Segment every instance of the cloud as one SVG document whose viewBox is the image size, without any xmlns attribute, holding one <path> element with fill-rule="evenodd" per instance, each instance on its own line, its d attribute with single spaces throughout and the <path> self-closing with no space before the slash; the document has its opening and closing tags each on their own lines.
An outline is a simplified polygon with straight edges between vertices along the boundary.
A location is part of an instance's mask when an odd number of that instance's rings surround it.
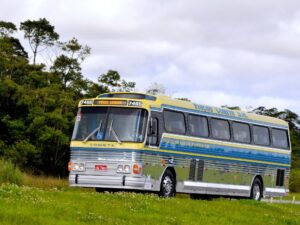
<svg viewBox="0 0 300 225">
<path fill-rule="evenodd" d="M 168 92 L 174 96 L 181 97 L 187 97 L 197 102 L 218 105 L 265 106 L 282 108 L 289 108 L 300 114 L 300 90 L 299 86 L 300 72 L 300 1 L 293 0 L 235 1 L 237 0 L 219 1 L 189 0 L 185 1 L 175 0 L 155 0 L 151 1 L 141 0 L 91 0 L 81 1 L 77 0 L 53 1 L 26 0 L 22 1 L 10 0 L 2 0 L 0 11 L 1 19 L 12 21 L 17 24 L 27 19 L 37 19 L 44 16 L 54 25 L 62 40 L 66 41 L 74 36 L 78 38 L 81 43 L 89 45 L 92 49 L 92 54 L 83 64 L 83 74 L 94 81 L 100 75 L 110 69 L 118 70 L 125 79 L 135 81 L 139 90 L 143 91 L 153 82 L 164 84 Z"/>
</svg>

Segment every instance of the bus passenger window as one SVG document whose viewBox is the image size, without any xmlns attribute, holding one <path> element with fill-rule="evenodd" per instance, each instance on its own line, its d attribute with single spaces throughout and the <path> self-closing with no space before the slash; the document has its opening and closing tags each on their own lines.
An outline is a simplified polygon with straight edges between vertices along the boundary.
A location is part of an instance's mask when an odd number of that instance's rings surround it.
<svg viewBox="0 0 300 225">
<path fill-rule="evenodd" d="M 288 148 L 288 144 L 287 131 L 283 130 L 276 129 L 272 129 L 272 140 L 274 147 L 283 148 Z"/>
<path fill-rule="evenodd" d="M 262 145 L 266 146 L 270 145 L 269 132 L 268 128 L 267 127 L 255 126 L 254 124 L 253 129 L 253 135 L 254 143 L 258 145 Z"/>
<path fill-rule="evenodd" d="M 241 123 L 235 122 L 233 122 L 232 125 L 233 133 L 233 137 L 234 141 L 245 143 L 250 143 L 250 128 L 248 124 Z"/>
<path fill-rule="evenodd" d="M 201 137 L 208 137 L 208 125 L 207 118 L 203 116 L 189 115 L 188 118 L 189 128 L 191 135 Z"/>
<path fill-rule="evenodd" d="M 216 119 L 211 119 L 211 122 L 212 136 L 217 139 L 225 140 L 229 140 L 230 138 L 230 134 L 229 125 L 228 121 L 224 120 Z"/>
<path fill-rule="evenodd" d="M 171 133 L 184 134 L 186 133 L 185 122 L 184 118 L 184 114 L 179 112 L 167 111 L 166 109 L 163 114 L 164 118 L 164 122 L 166 131 Z"/>
</svg>

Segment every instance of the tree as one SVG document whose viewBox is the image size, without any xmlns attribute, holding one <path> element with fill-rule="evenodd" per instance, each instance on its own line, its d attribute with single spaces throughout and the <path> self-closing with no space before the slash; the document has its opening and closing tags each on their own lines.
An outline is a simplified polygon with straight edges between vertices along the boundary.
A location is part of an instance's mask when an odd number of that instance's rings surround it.
<svg viewBox="0 0 300 225">
<path fill-rule="evenodd" d="M 86 57 L 90 54 L 91 50 L 87 45 L 84 46 L 80 44 L 76 38 L 74 38 L 69 41 L 64 43 L 61 43 L 61 48 L 63 52 L 60 56 L 58 56 L 54 62 L 53 66 L 51 68 L 52 71 L 59 76 L 63 84 L 63 87 L 66 88 L 70 82 L 73 82 L 73 84 L 77 83 L 77 84 L 81 83 L 86 86 L 83 79 L 82 80 L 81 68 L 80 64 L 84 61 Z"/>
<path fill-rule="evenodd" d="M 36 58 L 38 51 L 39 53 L 38 49 L 43 46 L 46 47 L 43 49 L 39 51 L 41 51 L 50 46 L 54 45 L 54 43 L 58 40 L 59 36 L 55 31 L 55 28 L 49 22 L 49 21 L 44 18 L 42 19 L 36 20 L 30 21 L 32 20 L 27 20 L 21 23 L 20 30 L 24 31 L 24 36 L 29 42 L 30 47 L 33 52 L 33 63 L 35 66 L 36 62 Z"/>
<path fill-rule="evenodd" d="M 10 22 L 2 21 L 0 21 L 0 36 L 3 37 L 8 37 L 16 31 L 17 31 L 17 28 L 16 28 L 15 24 L 14 24 Z"/>
<path fill-rule="evenodd" d="M 21 75 L 27 64 L 27 52 L 26 52 L 21 44 L 18 39 L 11 37 L 0 37 L 0 78 L 7 77 L 11 77 L 9 78 L 15 77 L 20 78 Z"/>
<path fill-rule="evenodd" d="M 87 56 L 89 56 L 91 53 L 91 49 L 90 47 L 86 45 L 84 46 L 80 44 L 79 43 L 77 39 L 73 37 L 70 41 L 64 43 L 60 43 L 62 44 L 62 50 L 66 53 L 67 53 L 69 58 L 78 60 L 79 63 L 83 62 Z"/>
<path fill-rule="evenodd" d="M 27 53 L 17 38 L 13 37 L 14 25 L 7 22 L 0 23 L 0 119 L 0 156 L 10 160 L 22 169 L 38 174 L 57 175 L 67 175 L 66 165 L 69 159 L 70 149 L 69 145 L 74 123 L 74 118 L 76 114 L 78 101 L 83 98 L 96 96 L 102 93 L 110 91 L 108 87 L 114 90 L 132 91 L 135 86 L 135 82 L 128 82 L 122 79 L 117 71 L 105 74 L 103 83 L 97 83 L 84 78 L 82 74 L 81 64 L 92 51 L 88 46 L 80 44 L 76 38 L 64 43 L 55 44 L 57 35 L 49 41 L 50 35 L 39 22 L 44 22 L 54 33 L 54 27 L 44 20 L 40 19 L 39 21 L 26 21 L 21 25 L 36 55 L 42 48 L 41 46 L 48 47 L 54 44 L 60 49 L 59 54 L 54 57 L 53 64 L 50 70 L 45 70 L 44 64 L 29 64 Z"/>
<path fill-rule="evenodd" d="M 82 78 L 81 72 L 81 68 L 79 62 L 75 59 L 70 58 L 65 55 L 60 55 L 54 62 L 53 67 L 52 65 L 51 69 L 54 73 L 58 75 L 62 82 L 63 86 L 63 88 L 66 88 L 69 83 L 71 82 Z"/>
<path fill-rule="evenodd" d="M 230 106 L 224 105 L 220 107 L 225 108 L 232 110 L 240 110 L 242 109 L 238 106 Z"/>
<path fill-rule="evenodd" d="M 122 92 L 132 92 L 136 89 L 135 88 L 136 83 L 134 82 L 130 82 L 130 81 L 128 82 L 124 80 L 121 81 L 121 86 L 119 87 L 117 91 Z"/>
<path fill-rule="evenodd" d="M 162 95 L 166 94 L 166 90 L 164 86 L 161 84 L 159 84 L 155 82 L 153 83 L 146 89 L 146 93 L 154 95 L 164 94 Z"/>
<path fill-rule="evenodd" d="M 106 74 L 102 74 L 102 75 L 98 77 L 98 81 L 101 83 L 110 91 L 117 92 L 115 91 L 122 92 L 130 92 L 134 91 L 135 85 L 136 85 L 135 82 L 128 82 L 122 79 L 121 81 L 121 78 L 118 72 L 118 71 L 113 70 L 109 70 Z"/>
<path fill-rule="evenodd" d="M 10 22 L 0 21 L 0 77 L 7 77 L 7 76 L 11 77 L 18 72 L 19 69 L 25 69 L 23 68 L 22 68 L 27 61 L 28 56 L 26 51 L 24 49 L 19 40 L 11 36 L 17 30 L 16 26 L 12 23 Z"/>
<path fill-rule="evenodd" d="M 119 71 L 109 70 L 106 74 L 102 74 L 102 75 L 98 77 L 98 81 L 101 83 L 102 83 L 108 87 L 109 88 L 121 87 L 120 86 L 120 76 L 118 72 Z"/>
<path fill-rule="evenodd" d="M 289 123 L 289 126 L 291 130 L 296 131 L 298 132 L 300 128 L 300 123 L 299 116 L 295 113 L 290 110 L 286 109 L 284 111 L 280 111 L 276 108 L 272 108 L 268 109 L 265 107 L 261 106 L 251 111 L 257 114 L 262 115 L 269 116 L 277 118 L 282 119 Z"/>
</svg>

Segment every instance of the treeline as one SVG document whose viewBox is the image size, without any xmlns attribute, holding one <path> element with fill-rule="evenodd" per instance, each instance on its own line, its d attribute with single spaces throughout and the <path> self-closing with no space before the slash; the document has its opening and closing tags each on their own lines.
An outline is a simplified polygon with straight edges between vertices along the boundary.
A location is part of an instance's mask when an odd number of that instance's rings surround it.
<svg viewBox="0 0 300 225">
<path fill-rule="evenodd" d="M 76 38 L 63 42 L 53 26 L 46 19 L 28 20 L 20 23 L 19 30 L 15 24 L 5 21 L 0 21 L 0 158 L 10 159 L 17 166 L 29 172 L 37 174 L 67 175 L 67 163 L 69 159 L 69 144 L 79 98 L 94 97 L 101 93 L 113 90 L 131 91 L 135 87 L 135 83 L 122 80 L 118 72 L 111 70 L 99 76 L 97 83 L 83 77 L 81 70 L 81 63 L 91 54 L 91 48 L 81 44 Z M 42 59 L 42 54 L 45 49 L 49 52 L 53 51 L 56 56 L 49 58 L 47 64 L 39 61 L 39 55 Z M 21 32 L 28 43 L 30 54 L 22 45 L 19 39 L 14 36 L 17 32 Z M 30 61 L 29 55 L 33 56 Z"/>
</svg>

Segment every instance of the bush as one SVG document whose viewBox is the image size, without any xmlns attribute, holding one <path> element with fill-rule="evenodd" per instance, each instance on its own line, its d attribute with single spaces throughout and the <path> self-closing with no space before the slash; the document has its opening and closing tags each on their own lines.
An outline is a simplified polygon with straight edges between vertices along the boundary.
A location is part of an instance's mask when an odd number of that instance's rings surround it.
<svg viewBox="0 0 300 225">
<path fill-rule="evenodd" d="M 300 170 L 298 169 L 293 169 L 291 170 L 290 179 L 290 191 L 293 192 L 300 192 Z"/>
<path fill-rule="evenodd" d="M 9 161 L 3 160 L 4 159 L 0 159 L 0 184 L 5 183 L 11 183 L 18 184 L 18 185 L 22 184 L 23 176 L 22 172 Z"/>
</svg>

